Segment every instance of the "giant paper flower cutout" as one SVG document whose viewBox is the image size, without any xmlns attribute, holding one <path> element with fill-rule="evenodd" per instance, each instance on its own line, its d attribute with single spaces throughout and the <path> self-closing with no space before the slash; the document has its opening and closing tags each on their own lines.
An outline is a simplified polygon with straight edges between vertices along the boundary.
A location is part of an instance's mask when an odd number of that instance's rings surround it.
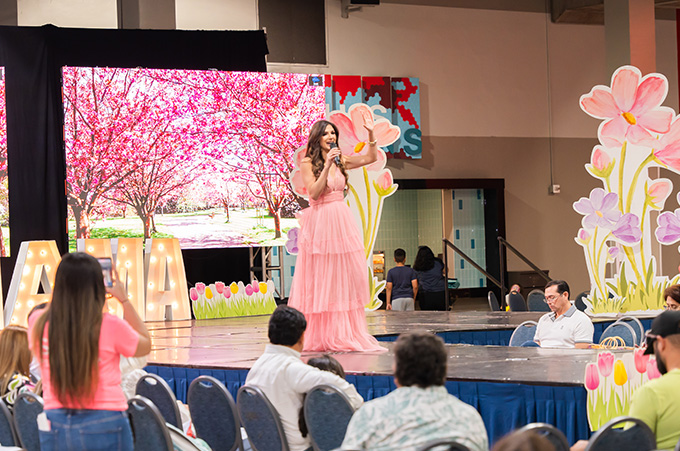
<svg viewBox="0 0 680 451">
<path fill-rule="evenodd" d="M 655 232 L 657 239 L 661 244 L 668 245 L 672 244 L 680 240 L 680 209 L 677 209 L 673 212 L 664 212 L 659 215 L 657 219 L 658 227 Z"/>
<path fill-rule="evenodd" d="M 618 197 L 617 193 L 606 193 L 604 189 L 600 188 L 596 188 L 591 191 L 589 198 L 582 197 L 581 199 L 573 204 L 573 208 L 579 213 L 585 215 L 582 221 L 583 227 L 587 229 L 593 229 L 598 226 L 608 228 L 615 224 L 621 216 L 621 214 L 617 207 Z"/>
<path fill-rule="evenodd" d="M 656 158 L 672 170 L 676 172 L 680 173 L 680 119 L 676 119 L 671 125 L 667 134 L 663 136 L 659 139 L 655 148 L 654 154 Z"/>
<path fill-rule="evenodd" d="M 368 150 L 367 143 L 369 139 L 368 132 L 363 125 L 365 120 L 374 126 L 374 137 L 377 142 L 378 147 L 383 147 L 388 146 L 396 141 L 400 135 L 400 129 L 384 118 L 374 116 L 371 109 L 368 105 L 361 103 L 351 105 L 347 113 L 336 111 L 332 112 L 329 116 L 329 120 L 337 126 L 339 131 L 339 140 L 338 145 L 344 155 L 351 155 L 357 153 L 365 154 Z M 384 166 L 386 161 L 386 157 L 383 150 L 379 149 L 378 154 L 378 160 L 367 167 L 368 170 L 381 170 Z"/>
<path fill-rule="evenodd" d="M 652 133 L 667 133 L 674 115 L 672 108 L 660 106 L 668 93 L 668 81 L 662 74 L 649 74 L 642 78 L 640 70 L 632 66 L 624 66 L 616 70 L 612 77 L 611 87 L 600 85 L 594 87 L 589 93 L 582 96 L 580 102 L 582 109 L 591 116 L 600 119 L 605 119 L 598 129 L 598 136 L 603 145 L 610 147 L 617 147 L 622 145 L 625 140 L 635 144 L 654 146 L 655 137 Z"/>
</svg>

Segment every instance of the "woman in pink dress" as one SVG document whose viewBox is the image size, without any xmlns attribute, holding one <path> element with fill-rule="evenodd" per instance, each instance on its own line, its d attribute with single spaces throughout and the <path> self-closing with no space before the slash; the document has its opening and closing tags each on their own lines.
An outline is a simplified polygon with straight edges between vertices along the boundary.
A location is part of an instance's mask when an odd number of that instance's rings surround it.
<svg viewBox="0 0 680 451">
<path fill-rule="evenodd" d="M 302 179 L 309 196 L 310 208 L 303 210 L 299 216 L 301 228 L 298 238 L 298 256 L 288 304 L 304 313 L 308 323 L 305 335 L 304 351 L 385 351 L 367 331 L 364 307 L 369 302 L 368 271 L 363 240 L 350 210 L 345 202 L 343 193 L 347 183 L 347 170 L 373 163 L 377 160 L 377 145 L 373 132 L 372 118 L 364 118 L 364 126 L 369 134 L 369 151 L 364 155 L 344 156 L 335 145 L 338 141 L 338 129 L 332 122 L 318 121 L 311 128 L 305 157 L 300 164 Z"/>
</svg>

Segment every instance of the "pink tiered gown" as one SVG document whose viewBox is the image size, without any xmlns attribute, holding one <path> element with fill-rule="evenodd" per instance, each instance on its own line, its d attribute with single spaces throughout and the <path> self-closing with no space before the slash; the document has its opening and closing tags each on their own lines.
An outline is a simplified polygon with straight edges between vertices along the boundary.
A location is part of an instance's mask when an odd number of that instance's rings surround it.
<svg viewBox="0 0 680 451">
<path fill-rule="evenodd" d="M 368 333 L 364 309 L 369 300 L 368 275 L 363 240 L 349 208 L 342 197 L 346 179 L 339 170 L 333 166 L 330 171 L 325 192 L 316 200 L 310 199 L 310 207 L 299 213 L 301 230 L 298 236 L 298 255 L 288 305 L 304 313 L 308 323 L 305 335 L 304 351 L 384 351 L 375 338 Z"/>
</svg>

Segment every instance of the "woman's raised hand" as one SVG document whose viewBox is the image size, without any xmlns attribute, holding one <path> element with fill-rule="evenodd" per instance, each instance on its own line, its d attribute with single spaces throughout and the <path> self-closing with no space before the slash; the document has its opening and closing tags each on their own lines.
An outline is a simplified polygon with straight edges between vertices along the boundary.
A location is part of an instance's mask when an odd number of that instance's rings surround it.
<svg viewBox="0 0 680 451">
<path fill-rule="evenodd" d="M 118 300 L 121 304 L 128 301 L 127 294 L 125 289 L 125 285 L 120 279 L 117 272 L 114 267 L 112 270 L 113 286 L 111 287 L 106 287 L 106 291 Z"/>
</svg>

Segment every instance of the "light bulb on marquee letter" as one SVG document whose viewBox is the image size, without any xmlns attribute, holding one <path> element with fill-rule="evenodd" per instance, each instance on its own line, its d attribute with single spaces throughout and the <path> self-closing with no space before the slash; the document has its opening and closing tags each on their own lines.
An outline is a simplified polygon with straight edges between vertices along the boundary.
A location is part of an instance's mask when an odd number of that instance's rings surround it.
<svg viewBox="0 0 680 451">
<path fill-rule="evenodd" d="M 61 258 L 55 241 L 30 241 L 22 243 L 18 254 L 9 289 L 4 318 L 6 324 L 13 323 L 23 325 L 27 324 L 27 315 L 30 310 L 31 306 L 50 301 L 56 271 L 50 270 L 57 267 Z M 42 284 L 43 293 L 39 293 L 39 289 Z M 49 266 L 50 271 L 46 271 Z"/>
</svg>

